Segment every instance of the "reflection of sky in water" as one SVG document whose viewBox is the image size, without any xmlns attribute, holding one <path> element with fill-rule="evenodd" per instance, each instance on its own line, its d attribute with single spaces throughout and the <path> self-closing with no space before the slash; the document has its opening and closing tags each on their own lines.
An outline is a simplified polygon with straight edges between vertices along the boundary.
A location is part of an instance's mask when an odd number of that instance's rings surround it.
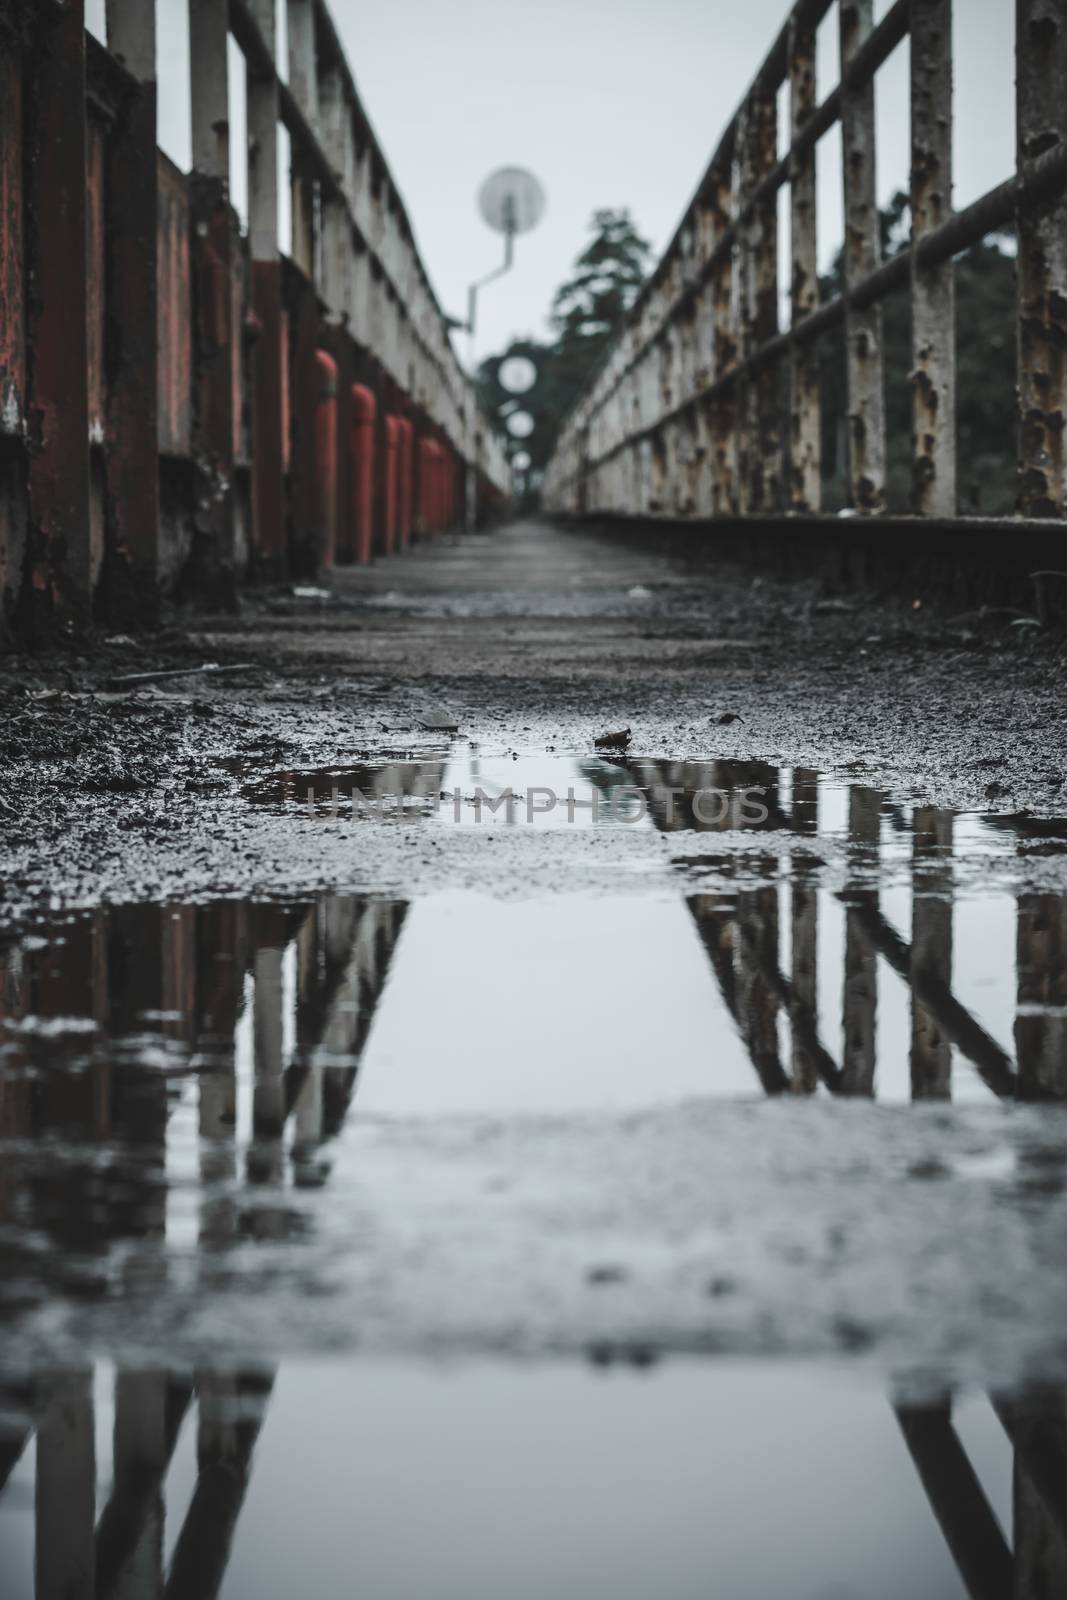
<svg viewBox="0 0 1067 1600">
<path fill-rule="evenodd" d="M 541 1600 L 546 1593 L 609 1600 L 720 1594 L 736 1600 L 847 1595 L 873 1600 L 965 1595 L 887 1397 L 865 1381 L 817 1368 L 676 1362 L 649 1372 L 565 1366 L 526 1369 L 480 1364 L 434 1368 L 330 1363 L 282 1365 L 268 1401 L 221 1591 L 224 1600 L 365 1594 L 376 1599 Z M 952 1423 L 1007 1538 L 1012 1539 L 1011 1448 L 987 1400 L 976 1393 L 956 1401 Z M 29 1600 L 33 1593 L 33 1447 L 30 1442 L 0 1503 L 0 1560 L 6 1600 Z M 164 1484 L 163 1563 L 170 1561 L 197 1483 L 197 1418 L 188 1412 Z M 95 1381 L 98 1517 L 111 1487 L 112 1368 L 104 1366 Z M 153 1568 L 151 1540 L 141 1556 L 142 1576 Z"/>
<path fill-rule="evenodd" d="M 361 1111 L 402 1113 L 624 1107 L 710 1094 L 758 1094 L 762 1091 L 722 1001 L 684 900 L 564 897 L 513 902 L 444 893 L 416 903 L 405 922 L 390 978 L 365 1048 L 357 1104 Z"/>
<path fill-rule="evenodd" d="M 728 1004 L 703 940 L 726 928 L 740 987 L 747 959 L 743 946 L 767 906 L 745 897 L 746 934 L 731 921 L 737 898 L 700 894 L 687 905 L 682 875 L 677 896 L 557 896 L 505 901 L 456 891 L 421 898 L 410 907 L 363 1053 L 359 1106 L 372 1112 L 620 1107 L 676 1101 L 689 1096 L 753 1095 L 762 1091 Z M 518 829 L 527 829 L 525 797 L 532 788 L 550 788 L 565 802 L 533 818 L 538 829 L 593 825 L 592 808 L 578 806 L 569 822 L 565 791 L 587 798 L 596 789 L 606 798 L 600 820 L 611 826 L 609 796 L 640 781 L 653 785 L 651 812 L 633 824 L 647 833 L 663 823 L 666 786 L 773 784 L 774 772 L 751 763 L 613 763 L 546 752 L 492 753 L 456 740 L 435 764 L 381 769 L 411 782 L 423 771 L 447 792 L 515 793 Z M 952 985 L 956 998 L 1010 1056 L 1014 1045 L 1017 901 L 994 880 L 987 893 L 969 871 L 952 914 Z M 857 851 L 865 872 L 880 864 L 883 881 L 861 880 L 868 906 L 905 948 L 913 935 L 911 811 L 884 807 L 876 820 L 878 844 Z M 882 953 L 876 963 L 874 1095 L 882 1102 L 905 1103 L 911 1098 L 912 997 L 907 982 Z M 847 911 L 831 873 L 816 887 L 818 1033 L 830 1057 L 842 1060 Z M 759 866 L 759 831 L 684 827 L 685 801 L 663 843 L 674 853 L 714 857 L 727 869 L 736 845 L 745 844 L 741 870 Z M 243 978 L 243 1003 L 236 1025 L 238 1141 L 246 1145 L 251 1134 L 257 980 L 254 967 Z M 957 859 L 1007 858 L 1017 848 L 1013 834 L 967 814 L 953 819 L 953 853 Z M 790 982 L 794 974 L 791 863 L 783 857 L 768 881 L 777 883 L 777 926 L 762 953 Z M 851 796 L 847 784 L 818 780 L 818 833 L 838 850 L 848 841 Z M 297 940 L 290 936 L 280 965 L 280 1060 L 292 1061 L 297 1030 Z M 781 769 L 776 800 L 775 849 L 789 840 L 782 827 L 791 810 L 805 832 L 812 820 L 811 780 Z M 954 1046 L 951 1095 L 958 1101 L 988 1102 L 993 1092 Z M 319 1048 L 320 1064 L 352 1062 L 342 1011 L 358 1006 L 353 992 L 334 1003 L 336 1025 Z M 789 1071 L 792 1049 L 784 992 L 773 1001 L 782 1067 Z M 460 825 L 508 828 L 506 810 L 481 815 L 468 802 L 458 809 Z M 436 825 L 455 827 L 455 808 L 443 801 Z M 296 798 L 302 779 L 287 780 Z"/>
</svg>

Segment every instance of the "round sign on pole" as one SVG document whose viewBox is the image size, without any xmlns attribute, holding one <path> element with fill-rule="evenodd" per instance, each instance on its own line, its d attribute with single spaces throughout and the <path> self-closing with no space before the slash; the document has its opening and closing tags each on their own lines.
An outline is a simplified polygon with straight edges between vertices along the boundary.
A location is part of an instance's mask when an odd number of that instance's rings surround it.
<svg viewBox="0 0 1067 1600">
<path fill-rule="evenodd" d="M 533 417 L 528 412 L 518 411 L 513 413 L 507 418 L 506 425 L 508 433 L 514 438 L 519 439 L 528 438 L 534 430 L 535 425 Z"/>
<path fill-rule="evenodd" d="M 497 232 L 512 236 L 527 232 L 537 225 L 544 213 L 546 202 L 545 192 L 538 179 L 526 169 L 515 167 L 505 167 L 496 170 L 483 183 L 478 194 L 478 207 L 484 221 Z"/>
<path fill-rule="evenodd" d="M 525 472 L 531 465 L 532 459 L 529 453 L 524 450 L 520 450 L 515 452 L 511 457 L 511 463 L 514 469 L 520 472 Z"/>
<path fill-rule="evenodd" d="M 497 379 L 501 387 L 510 394 L 519 395 L 529 392 L 536 383 L 538 374 L 536 366 L 528 357 L 521 355 L 513 355 L 500 362 L 497 372 Z"/>
</svg>

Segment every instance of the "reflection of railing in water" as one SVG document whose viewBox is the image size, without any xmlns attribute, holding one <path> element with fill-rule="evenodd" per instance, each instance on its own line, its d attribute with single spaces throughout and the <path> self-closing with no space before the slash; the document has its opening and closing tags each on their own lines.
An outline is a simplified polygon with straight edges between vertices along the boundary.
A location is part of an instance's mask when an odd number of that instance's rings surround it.
<svg viewBox="0 0 1067 1600">
<path fill-rule="evenodd" d="M 818 906 L 812 858 L 798 851 L 790 864 L 792 976 L 787 978 L 779 966 L 779 882 L 755 889 L 691 895 L 688 903 L 725 999 L 767 1092 L 813 1092 L 820 1080 L 837 1093 L 874 1094 L 878 957 L 882 957 L 909 987 L 912 1003 L 910 1066 L 913 1099 L 945 1099 L 951 1094 L 951 1048 L 972 1063 L 987 1086 L 1000 1097 L 1040 1100 L 1067 1098 L 1067 897 L 1023 892 L 1017 898 L 1015 1057 L 996 1041 L 959 1000 L 952 988 L 952 814 L 932 807 L 917 807 L 912 823 L 912 942 L 898 934 L 880 909 L 876 879 L 883 801 L 876 791 L 854 786 L 849 793 L 848 822 L 850 877 L 836 898 L 845 906 L 842 1052 L 840 1066 L 819 1039 L 817 995 Z M 733 807 L 717 822 L 703 821 L 670 791 L 714 788 L 731 795 L 760 786 L 769 817 L 743 831 L 782 830 L 811 839 L 817 831 L 818 783 L 813 771 L 794 769 L 789 804 L 783 806 L 779 770 L 753 762 L 673 762 L 631 761 L 632 778 L 647 792 L 650 813 L 660 829 L 724 833 L 737 824 Z M 780 1061 L 776 1027 L 782 1012 L 791 1024 L 790 1071 Z M 729 878 L 737 868 L 727 846 L 713 859 L 719 875 Z M 771 859 L 745 854 L 748 872 L 770 871 Z"/>
<path fill-rule="evenodd" d="M 286 1129 L 293 1128 L 289 1152 L 295 1184 L 323 1181 L 315 1153 L 343 1125 L 362 1051 L 405 917 L 404 903 L 349 896 L 296 907 L 220 902 L 209 906 L 122 907 L 74 921 L 45 947 L 0 964 L 0 1020 L 33 1019 L 36 1028 L 19 1043 L 44 1070 L 0 1076 L 0 1137 L 61 1136 L 72 1150 L 38 1180 L 0 1182 L 0 1218 L 43 1228 L 53 1239 L 92 1259 L 114 1239 L 162 1240 L 166 1231 L 166 1133 L 183 1081 L 197 1078 L 202 1195 L 199 1239 L 204 1247 L 222 1246 L 245 1226 L 271 1230 L 286 1220 L 259 1203 L 243 1219 L 237 1178 L 237 1029 L 250 1014 L 254 1068 L 246 1177 L 251 1185 L 277 1185 L 283 1180 Z M 100 1035 L 68 1032 L 71 1017 L 96 1021 Z M 294 1038 L 287 1045 L 283 1009 L 291 1003 Z M 283 971 L 289 961 L 293 993 L 288 997 Z"/>
<path fill-rule="evenodd" d="M 95 1256 L 114 1239 L 163 1240 L 166 1224 L 165 1160 L 168 1118 L 175 1108 L 169 1082 L 197 1074 L 202 1194 L 199 1243 L 208 1252 L 224 1247 L 247 1228 L 271 1235 L 286 1225 L 284 1208 L 258 1205 L 244 1218 L 237 1190 L 237 1032 L 251 990 L 253 1057 L 251 1139 L 246 1152 L 248 1184 L 278 1186 L 284 1181 L 284 1133 L 292 1125 L 290 1156 L 294 1183 L 325 1181 L 316 1153 L 344 1124 L 365 1042 L 407 911 L 403 903 L 340 895 L 308 906 L 239 905 L 125 907 L 73 921 L 56 940 L 17 963 L 0 961 L 0 1018 L 69 1019 L 74 1011 L 97 1022 L 107 1043 L 102 1049 L 75 1035 L 86 1069 L 0 1076 L 0 1135 L 14 1139 L 57 1132 L 85 1153 L 17 1194 L 13 1181 L 0 1186 L 0 1218 L 43 1228 L 60 1243 Z M 96 1463 L 91 1373 L 76 1370 L 32 1379 L 0 1391 L 0 1412 L 35 1415 L 33 1424 L 0 1434 L 0 1492 L 36 1431 L 36 1593 L 39 1600 L 77 1596 L 211 1600 L 222 1583 L 273 1376 L 264 1372 L 175 1374 L 119 1370 L 115 1382 L 114 1484 L 107 1505 L 95 1520 Z M 198 1403 L 197 1482 L 163 1587 L 163 1491 L 181 1423 L 195 1394 Z M 170 1072 L 158 1061 L 137 1065 L 149 1025 L 178 1046 Z M 286 1052 L 284 963 L 291 950 L 295 1036 Z M 119 1152 L 111 1171 L 94 1159 L 102 1141 Z"/>
<path fill-rule="evenodd" d="M 215 1371 L 190 1374 L 118 1368 L 114 1380 L 113 1476 L 109 1496 L 98 1517 L 95 1410 L 91 1369 L 44 1374 L 16 1396 L 33 1420 L 6 1441 L 11 1470 L 35 1434 L 34 1561 L 36 1600 L 111 1600 L 148 1600 L 164 1594 L 171 1600 L 214 1600 L 225 1577 L 233 1535 L 251 1476 L 252 1458 L 275 1378 L 269 1371 Z M 198 1476 L 164 1576 L 165 1490 L 181 1427 L 192 1404 L 196 1407 Z"/>
<path fill-rule="evenodd" d="M 18 1410 L 24 1422 L 19 1432 L 0 1437 L 0 1459 L 14 1468 L 35 1432 L 34 1521 L 36 1600 L 69 1600 L 76 1596 L 121 1600 L 213 1600 L 223 1586 L 240 1515 L 247 1495 L 276 1376 L 268 1370 L 225 1369 L 193 1374 L 119 1367 L 114 1376 L 113 1474 L 109 1494 L 98 1514 L 94 1374 L 88 1369 L 46 1373 L 27 1387 L 0 1393 L 5 1410 Z M 975 1600 L 1005 1600 L 1006 1595 L 1062 1594 L 1067 1576 L 1067 1398 L 1060 1389 L 1013 1399 L 990 1394 L 1012 1456 L 1012 1526 L 1009 1540 L 953 1424 L 953 1395 L 892 1404 L 901 1434 L 966 1593 Z M 170 1476 L 181 1428 L 192 1426 L 191 1410 L 196 1412 L 196 1479 L 186 1505 Z M 163 1538 L 168 1512 L 182 1515 L 174 1541 Z M 406 1507 L 414 1538 L 418 1536 L 418 1505 Z M 169 1565 L 165 1563 L 165 1542 L 173 1543 Z"/>
</svg>

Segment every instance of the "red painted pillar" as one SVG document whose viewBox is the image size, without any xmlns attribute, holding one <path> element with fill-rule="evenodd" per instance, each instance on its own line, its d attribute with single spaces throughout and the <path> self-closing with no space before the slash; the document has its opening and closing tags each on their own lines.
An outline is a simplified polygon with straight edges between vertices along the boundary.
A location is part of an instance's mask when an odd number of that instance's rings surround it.
<svg viewBox="0 0 1067 1600">
<path fill-rule="evenodd" d="M 23 57 L 16 39 L 0 28 L 0 438 L 4 446 L 0 451 L 0 648 L 14 630 L 14 612 L 21 590 L 26 534 L 24 513 L 26 458 L 23 442 L 26 408 L 24 185 Z"/>
<path fill-rule="evenodd" d="M 338 455 L 337 414 L 337 364 L 325 351 L 317 350 L 316 355 L 318 386 L 315 427 L 315 520 L 318 539 L 318 564 L 324 569 L 334 566 L 336 551 Z"/>
<path fill-rule="evenodd" d="M 127 628 L 155 620 L 158 608 L 159 506 L 157 340 L 158 173 L 155 0 L 109 0 L 107 19 L 109 49 L 121 59 L 138 84 L 125 101 L 107 142 L 106 205 L 106 252 L 107 439 L 106 462 L 108 509 L 106 584 L 107 614 L 113 625 Z"/>
<path fill-rule="evenodd" d="M 432 440 L 426 439 L 421 442 L 420 451 L 420 495 L 421 517 L 424 531 L 431 535 L 435 530 L 435 448 Z"/>
<path fill-rule="evenodd" d="M 289 392 L 288 428 L 289 439 L 289 502 L 291 521 L 290 555 L 293 574 L 303 577 L 314 577 L 318 555 L 316 504 L 316 452 L 315 441 L 319 386 L 317 355 L 319 334 L 319 319 L 315 290 L 301 272 L 293 271 L 290 281 L 291 303 L 287 388 Z"/>
<path fill-rule="evenodd" d="M 400 434 L 399 419 L 389 415 L 385 420 L 385 469 L 384 502 L 385 548 L 387 554 L 392 554 L 397 546 L 398 487 Z"/>
<path fill-rule="evenodd" d="M 28 301 L 28 346 L 33 352 L 29 406 L 36 415 L 40 441 L 30 458 L 32 627 L 46 636 L 57 623 L 87 624 L 91 617 L 92 585 L 90 534 L 87 271 L 87 195 L 86 66 L 83 0 L 75 0 L 44 21 L 25 86 L 32 191 L 27 197 L 27 249 L 34 290 Z"/>
<path fill-rule="evenodd" d="M 413 436 L 414 430 L 410 419 L 402 417 L 398 419 L 399 435 L 398 510 L 398 538 L 400 549 L 406 548 L 410 542 L 412 530 L 413 490 Z"/>
<path fill-rule="evenodd" d="M 352 419 L 351 472 L 353 500 L 352 519 L 355 532 L 356 560 L 364 564 L 370 560 L 373 540 L 374 465 L 377 404 L 373 392 L 363 384 L 352 385 Z"/>
<path fill-rule="evenodd" d="M 448 466 L 447 455 L 443 446 L 438 442 L 438 465 L 437 469 L 438 491 L 438 527 L 442 532 L 448 527 Z"/>
<path fill-rule="evenodd" d="M 457 521 L 455 455 L 449 450 L 446 460 L 447 474 L 447 522 L 449 527 L 454 527 Z"/>
</svg>

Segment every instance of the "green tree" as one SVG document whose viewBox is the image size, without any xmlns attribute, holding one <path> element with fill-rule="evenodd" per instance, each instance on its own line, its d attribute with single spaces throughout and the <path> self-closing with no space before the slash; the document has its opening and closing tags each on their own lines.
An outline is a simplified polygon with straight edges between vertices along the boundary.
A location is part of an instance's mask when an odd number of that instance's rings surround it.
<svg viewBox="0 0 1067 1600">
<path fill-rule="evenodd" d="M 590 382 L 596 368 L 622 326 L 646 277 L 650 245 L 639 233 L 627 209 L 597 209 L 589 223 L 593 238 L 575 260 L 574 270 L 554 296 L 548 319 L 556 337 L 551 343 L 527 337 L 514 340 L 506 350 L 481 362 L 478 377 L 482 406 L 501 432 L 506 433 L 506 418 L 514 408 L 528 412 L 534 420 L 534 432 L 520 444 L 531 456 L 531 475 L 540 474 L 551 455 L 562 420 Z M 517 399 L 501 388 L 498 375 L 501 364 L 511 355 L 527 356 L 538 369 L 538 381 L 530 393 Z"/>
</svg>

